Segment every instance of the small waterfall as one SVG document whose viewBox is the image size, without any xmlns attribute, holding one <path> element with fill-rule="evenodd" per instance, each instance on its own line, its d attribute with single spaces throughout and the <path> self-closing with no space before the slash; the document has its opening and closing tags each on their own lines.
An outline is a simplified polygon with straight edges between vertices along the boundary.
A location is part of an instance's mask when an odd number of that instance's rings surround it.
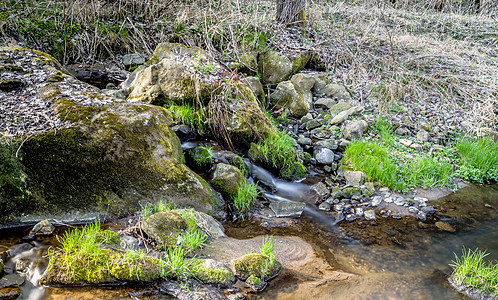
<svg viewBox="0 0 498 300">
<path fill-rule="evenodd" d="M 36 300 L 43 299 L 45 295 L 45 288 L 38 283 L 47 266 L 47 260 L 45 256 L 48 246 L 38 242 L 34 242 L 34 247 L 30 249 L 17 254 L 11 259 L 14 264 L 17 271 L 24 275 L 26 282 L 21 288 L 22 294 L 21 298 L 25 299 Z"/>
</svg>

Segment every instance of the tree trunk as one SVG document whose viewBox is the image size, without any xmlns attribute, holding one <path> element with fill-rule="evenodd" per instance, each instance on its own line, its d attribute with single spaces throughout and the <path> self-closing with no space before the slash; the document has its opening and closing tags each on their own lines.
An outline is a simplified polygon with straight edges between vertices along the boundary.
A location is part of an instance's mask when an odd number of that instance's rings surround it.
<svg viewBox="0 0 498 300">
<path fill-rule="evenodd" d="M 302 26 L 305 22 L 306 18 L 305 12 L 305 8 L 306 0 L 277 0 L 277 16 L 276 18 L 279 23 L 287 25 L 294 23 Z"/>
</svg>

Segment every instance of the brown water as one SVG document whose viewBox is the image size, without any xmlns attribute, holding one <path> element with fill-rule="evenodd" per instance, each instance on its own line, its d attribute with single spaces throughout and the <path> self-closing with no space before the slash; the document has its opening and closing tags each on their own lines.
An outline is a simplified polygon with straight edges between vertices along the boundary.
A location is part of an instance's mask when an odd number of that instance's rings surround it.
<svg viewBox="0 0 498 300">
<path fill-rule="evenodd" d="M 336 226 L 332 219 L 309 205 L 299 220 L 267 218 L 269 211 L 264 211 L 254 220 L 227 225 L 227 235 L 237 239 L 256 239 L 255 245 L 259 243 L 258 236 L 272 234 L 283 243 L 290 244 L 292 248 L 282 248 L 286 256 L 292 255 L 299 263 L 289 264 L 276 279 L 272 280 L 262 294 L 248 294 L 248 299 L 466 299 L 447 284 L 447 277 L 451 271 L 450 263 L 454 258 L 454 253 L 461 253 L 462 247 L 488 249 L 490 259 L 498 259 L 498 186 L 480 186 L 476 185 L 464 188 L 455 193 L 434 202 L 444 212 L 439 216 L 449 222 L 457 231 L 453 233 L 438 230 L 435 226 L 421 229 L 417 221 L 407 217 L 401 220 L 379 218 L 376 224 L 367 224 L 363 221 Z M 33 283 L 27 283 L 23 289 L 23 299 L 131 299 L 133 294 L 136 299 L 170 299 L 167 295 L 157 295 L 151 287 L 111 287 L 39 288 Z M 306 197 L 306 186 L 276 182 L 282 197 L 303 201 Z M 27 228 L 16 232 L 2 231 L 0 238 L 0 251 L 22 242 L 18 236 L 26 236 Z M 29 242 L 36 247 L 23 254 L 37 260 L 49 245 L 58 243 L 53 239 L 43 239 L 37 243 Z M 13 261 L 9 261 L 6 265 L 12 267 Z M 32 273 L 30 279 L 37 279 Z"/>
</svg>

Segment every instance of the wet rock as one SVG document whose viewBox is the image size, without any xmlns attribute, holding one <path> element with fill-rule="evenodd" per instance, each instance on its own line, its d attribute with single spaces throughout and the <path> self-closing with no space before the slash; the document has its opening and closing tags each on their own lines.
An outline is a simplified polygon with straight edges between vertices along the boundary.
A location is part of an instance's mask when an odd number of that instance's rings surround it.
<svg viewBox="0 0 498 300">
<path fill-rule="evenodd" d="M 216 189 L 228 196 L 232 198 L 232 199 L 237 196 L 237 192 L 240 186 L 241 186 L 246 182 L 245 178 L 239 169 L 231 165 L 221 163 L 216 166 L 211 183 Z"/>
<path fill-rule="evenodd" d="M 185 287 L 185 283 L 180 284 L 180 282 L 176 281 L 165 281 L 159 285 L 160 292 L 170 295 L 180 300 L 202 300 L 206 299 L 219 300 L 225 299 L 226 298 L 222 295 L 217 287 L 212 285 L 200 285 L 192 281 L 187 281 L 187 287 Z"/>
<path fill-rule="evenodd" d="M 406 203 L 405 199 L 401 197 L 395 197 L 393 202 L 395 202 L 393 203 L 399 206 L 404 206 Z"/>
<path fill-rule="evenodd" d="M 362 185 L 364 180 L 366 177 L 365 173 L 364 173 L 360 171 L 345 171 L 344 174 L 344 176 L 346 180 L 346 184 L 354 187 L 358 187 Z"/>
<path fill-rule="evenodd" d="M 34 246 L 28 243 L 24 243 L 20 244 L 17 244 L 10 247 L 8 255 L 12 257 L 24 252 L 28 251 L 34 248 Z"/>
<path fill-rule="evenodd" d="M 126 69 L 128 69 L 131 67 L 145 64 L 145 56 L 141 54 L 135 53 L 131 54 L 127 54 L 122 57 L 122 62 Z"/>
<path fill-rule="evenodd" d="M 178 125 L 176 125 L 170 128 L 173 130 L 180 140 L 182 142 L 188 141 L 196 138 L 196 134 L 194 130 L 192 130 L 192 128 L 186 125 L 182 124 Z"/>
<path fill-rule="evenodd" d="M 327 123 L 326 122 L 324 119 L 315 119 L 308 121 L 306 124 L 306 129 L 309 130 L 319 127 Z"/>
<path fill-rule="evenodd" d="M 44 220 L 42 221 L 41 221 L 34 226 L 29 233 L 28 236 L 33 236 L 48 235 L 52 234 L 55 229 L 55 226 L 48 220 Z"/>
<path fill-rule="evenodd" d="M 256 253 L 251 253 L 243 256 L 232 261 L 232 265 L 235 272 L 236 277 L 243 281 L 244 281 L 251 276 L 255 276 L 264 280 L 275 277 L 279 272 L 281 268 L 281 264 L 275 260 L 272 265 L 269 265 L 270 259 L 268 256 L 262 254 Z"/>
<path fill-rule="evenodd" d="M 368 126 L 367 122 L 363 120 L 358 120 L 350 123 L 346 125 L 343 131 L 344 137 L 346 139 L 351 140 L 355 139 L 359 139 L 362 137 Z"/>
<path fill-rule="evenodd" d="M 365 219 L 371 221 L 375 221 L 376 219 L 376 215 L 375 210 L 366 210 L 364 213 L 364 215 Z"/>
<path fill-rule="evenodd" d="M 439 221 L 435 223 L 436 227 L 440 230 L 453 233 L 457 231 L 456 230 L 453 226 L 446 222 L 440 221 Z"/>
<path fill-rule="evenodd" d="M 300 135 L 297 140 L 298 144 L 303 145 L 310 145 L 312 144 L 312 140 L 309 138 L 305 137 L 301 135 Z"/>
<path fill-rule="evenodd" d="M 426 214 L 433 214 L 435 213 L 435 209 L 434 206 L 425 206 L 427 207 L 422 207 L 421 210 L 422 211 Z"/>
<path fill-rule="evenodd" d="M 391 197 L 387 197 L 383 199 L 385 200 L 384 201 L 387 203 L 391 203 L 395 200 Z"/>
<path fill-rule="evenodd" d="M 260 277 L 253 276 L 249 276 L 251 277 L 247 278 L 246 283 L 248 286 L 256 292 L 260 292 L 264 290 L 264 289 L 267 285 L 267 283 L 259 278 Z"/>
<path fill-rule="evenodd" d="M 11 300 L 18 299 L 19 296 L 20 298 L 21 293 L 21 289 L 18 287 L 14 287 L 16 288 L 4 288 L 0 289 L 0 300 Z"/>
<path fill-rule="evenodd" d="M 335 116 L 340 113 L 344 111 L 346 111 L 352 107 L 351 104 L 350 104 L 346 102 L 340 102 L 330 107 L 329 111 L 331 114 L 331 115 Z"/>
<path fill-rule="evenodd" d="M 187 228 L 187 224 L 180 214 L 172 211 L 166 211 L 153 214 L 141 223 L 141 228 L 150 238 L 154 239 L 157 243 L 165 248 L 169 246 L 174 246 L 176 243 L 178 235 L 182 232 Z"/>
<path fill-rule="evenodd" d="M 309 109 L 311 108 L 312 98 L 313 97 L 311 93 L 289 81 L 285 81 L 278 84 L 275 91 L 270 95 L 270 102 L 274 105 L 285 108 L 289 109 L 291 115 L 299 117 L 307 114 Z"/>
<path fill-rule="evenodd" d="M 0 279 L 0 289 L 9 288 L 14 288 L 19 287 L 23 285 L 25 281 L 24 277 L 21 276 L 17 274 L 7 274 Z"/>
<path fill-rule="evenodd" d="M 270 203 L 270 207 L 277 217 L 282 217 L 299 218 L 304 210 L 306 206 L 306 204 L 302 202 L 288 201 L 271 201 Z"/>
<path fill-rule="evenodd" d="M 428 132 L 422 129 L 417 132 L 417 138 L 420 142 L 424 143 L 429 141 L 430 140 L 430 136 Z"/>
<path fill-rule="evenodd" d="M 371 203 L 372 206 L 377 206 L 381 204 L 383 200 L 381 196 L 374 196 Z"/>
<path fill-rule="evenodd" d="M 323 211 L 329 211 L 331 210 L 330 205 L 330 204 L 326 202 L 322 202 L 319 206 L 319 209 Z"/>
<path fill-rule="evenodd" d="M 418 208 L 411 206 L 412 207 L 408 207 L 410 208 L 408 209 L 410 213 L 417 214 L 418 214 L 419 210 Z"/>
<path fill-rule="evenodd" d="M 314 104 L 316 108 L 329 109 L 334 106 L 337 102 L 337 101 L 331 98 L 319 98 Z"/>
<path fill-rule="evenodd" d="M 427 198 L 419 197 L 414 197 L 413 201 L 415 205 L 420 206 L 418 207 L 423 207 L 427 206 L 428 199 Z"/>
<path fill-rule="evenodd" d="M 326 185 L 322 182 L 321 182 L 314 184 L 311 188 L 311 190 L 319 197 L 323 199 L 324 198 L 328 195 L 329 195 L 329 190 Z"/>
<path fill-rule="evenodd" d="M 362 217 L 364 214 L 364 212 L 363 208 L 359 207 L 356 207 L 354 210 L 356 216 L 358 217 Z"/>
<path fill-rule="evenodd" d="M 308 74 L 299 73 L 292 76 L 291 81 L 296 85 L 308 91 L 310 91 L 313 87 L 316 81 L 314 77 Z"/>
<path fill-rule="evenodd" d="M 199 266 L 192 268 L 193 276 L 194 277 L 204 283 L 209 284 L 215 284 L 225 286 L 229 284 L 235 280 L 235 277 L 226 264 L 220 262 L 213 259 L 203 259 Z"/>
<path fill-rule="evenodd" d="M 353 214 L 349 214 L 345 216 L 345 220 L 351 222 L 356 220 L 357 218 L 357 216 Z"/>
<path fill-rule="evenodd" d="M 317 150 L 316 149 L 314 157 L 318 163 L 323 164 L 330 164 L 334 161 L 335 155 L 334 157 L 334 153 L 332 150 L 325 148 L 321 148 Z"/>
<path fill-rule="evenodd" d="M 344 207 L 345 207 L 344 203 L 339 203 L 337 204 L 336 204 L 333 206 L 334 210 L 338 212 L 343 211 Z"/>
</svg>

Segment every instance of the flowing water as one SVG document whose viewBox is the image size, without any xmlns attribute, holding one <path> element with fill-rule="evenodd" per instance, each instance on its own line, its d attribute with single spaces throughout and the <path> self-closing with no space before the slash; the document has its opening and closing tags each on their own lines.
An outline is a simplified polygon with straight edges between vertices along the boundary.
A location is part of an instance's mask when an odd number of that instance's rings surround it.
<svg viewBox="0 0 498 300">
<path fill-rule="evenodd" d="M 227 224 L 227 234 L 237 239 L 246 239 L 265 234 L 274 234 L 280 236 L 297 236 L 311 245 L 317 257 L 326 262 L 327 266 L 313 264 L 303 267 L 303 275 L 299 269 L 285 272 L 270 282 L 266 290 L 259 294 L 249 294 L 249 299 L 420 299 L 466 299 L 448 284 L 447 278 L 451 271 L 450 263 L 454 258 L 454 253 L 461 253 L 463 247 L 486 249 L 491 253 L 487 258 L 498 260 L 498 185 L 490 186 L 472 185 L 434 202 L 444 211 L 440 217 L 448 220 L 458 230 L 454 233 L 438 230 L 434 227 L 424 228 L 413 218 L 405 217 L 401 220 L 379 217 L 375 225 L 361 222 L 335 224 L 332 217 L 320 211 L 311 203 L 307 203 L 303 216 L 288 226 L 263 226 L 256 221 Z M 43 256 L 49 246 L 58 244 L 54 238 L 25 242 L 21 240 L 29 228 L 16 232 L 0 231 L 0 251 L 13 247 L 15 254 L 5 263 L 8 273 L 18 269 L 24 271 L 26 282 L 22 287 L 22 299 L 170 299 L 166 296 L 158 295 L 146 287 L 103 287 L 43 288 L 38 285 L 38 280 L 46 265 L 46 260 Z M 274 201 L 296 201 L 307 202 L 311 194 L 309 184 L 301 182 L 287 182 L 274 178 L 268 171 L 253 165 L 251 170 L 255 180 L 264 181 L 265 185 L 273 187 L 273 192 L 264 196 Z M 345 272 L 353 276 L 347 279 L 329 276 L 329 269 Z"/>
</svg>

